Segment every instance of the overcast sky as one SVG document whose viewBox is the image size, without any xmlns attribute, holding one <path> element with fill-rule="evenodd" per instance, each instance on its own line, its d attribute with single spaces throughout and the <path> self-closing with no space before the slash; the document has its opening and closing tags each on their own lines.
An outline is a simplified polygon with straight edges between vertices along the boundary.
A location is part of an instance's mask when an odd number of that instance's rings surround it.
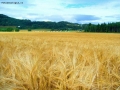
<svg viewBox="0 0 120 90">
<path fill-rule="evenodd" d="M 33 21 L 56 21 L 54 22 L 63 21 L 67 21 L 75 23 L 97 23 L 112 22 L 116 22 L 120 21 L 120 0 L 0 0 L 0 13 L 3 14 L 20 19 L 29 19 Z M 4 3 L 3 5 L 3 2 L 19 2 L 19 4 L 10 4 Z"/>
</svg>

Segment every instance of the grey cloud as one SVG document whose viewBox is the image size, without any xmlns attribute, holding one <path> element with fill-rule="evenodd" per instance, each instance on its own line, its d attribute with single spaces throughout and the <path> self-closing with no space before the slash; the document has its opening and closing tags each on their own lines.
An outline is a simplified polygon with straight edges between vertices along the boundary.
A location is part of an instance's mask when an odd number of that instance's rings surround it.
<svg viewBox="0 0 120 90">
<path fill-rule="evenodd" d="M 63 20 L 63 17 L 59 15 L 50 15 L 52 16 L 48 16 L 47 18 L 54 21 L 59 21 Z"/>
<path fill-rule="evenodd" d="M 75 15 L 73 18 L 77 21 L 91 21 L 96 20 L 100 20 L 100 18 L 93 15 Z"/>
<path fill-rule="evenodd" d="M 120 20 L 120 15 L 118 16 L 115 17 Z"/>
<path fill-rule="evenodd" d="M 107 18 L 117 18 L 115 19 L 120 20 L 120 15 L 117 14 L 117 15 L 105 16 Z"/>
</svg>

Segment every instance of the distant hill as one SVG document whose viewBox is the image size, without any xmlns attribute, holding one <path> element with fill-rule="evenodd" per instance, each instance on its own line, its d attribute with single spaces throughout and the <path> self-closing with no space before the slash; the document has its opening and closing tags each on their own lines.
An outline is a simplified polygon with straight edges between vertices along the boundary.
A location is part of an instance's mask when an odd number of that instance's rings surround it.
<svg viewBox="0 0 120 90">
<path fill-rule="evenodd" d="M 38 21 L 34 21 L 32 22 L 31 20 L 23 19 L 25 20 L 18 19 L 11 17 L 8 16 L 3 14 L 0 14 L 0 26 L 20 26 L 21 29 L 26 29 L 30 28 L 34 29 L 38 29 L 42 28 L 54 30 L 70 30 L 68 29 L 72 30 L 75 29 L 73 30 L 77 30 L 81 28 L 80 25 L 81 24 L 67 22 L 67 21 L 53 22 Z"/>
<path fill-rule="evenodd" d="M 0 18 L 11 18 L 7 16 L 8 15 L 0 14 Z"/>
<path fill-rule="evenodd" d="M 21 26 L 21 28 L 24 28 L 32 23 L 31 22 L 30 20 L 22 20 L 13 18 L 3 14 L 0 14 L 0 26 Z"/>
</svg>

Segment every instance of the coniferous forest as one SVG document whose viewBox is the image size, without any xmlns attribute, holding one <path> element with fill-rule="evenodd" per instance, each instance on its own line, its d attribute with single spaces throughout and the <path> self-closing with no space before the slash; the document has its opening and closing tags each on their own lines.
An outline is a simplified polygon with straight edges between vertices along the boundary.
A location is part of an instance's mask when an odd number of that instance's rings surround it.
<svg viewBox="0 0 120 90">
<path fill-rule="evenodd" d="M 50 29 L 52 31 L 67 31 L 74 30 L 81 31 L 81 30 L 85 32 L 101 32 L 116 33 L 120 33 L 120 22 L 103 23 L 99 24 L 93 24 L 91 23 L 87 24 L 83 24 L 73 23 L 65 21 L 56 22 L 48 21 L 49 22 L 41 21 L 33 21 L 26 19 L 17 19 L 7 16 L 3 14 L 0 14 L 0 31 L 13 31 L 14 28 L 18 33 L 19 29 L 30 29 L 28 30 L 33 29 Z M 7 27 L 7 29 L 5 29 L 2 27 Z M 18 26 L 20 26 L 19 28 L 18 30 Z"/>
</svg>

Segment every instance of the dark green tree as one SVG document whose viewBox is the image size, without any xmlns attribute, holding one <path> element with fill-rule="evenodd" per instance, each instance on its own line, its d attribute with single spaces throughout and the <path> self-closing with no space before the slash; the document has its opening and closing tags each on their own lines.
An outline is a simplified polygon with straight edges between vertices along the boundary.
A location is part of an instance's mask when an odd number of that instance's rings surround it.
<svg viewBox="0 0 120 90">
<path fill-rule="evenodd" d="M 20 31 L 19 28 L 15 28 L 15 32 L 19 32 Z"/>
<path fill-rule="evenodd" d="M 28 31 L 32 31 L 31 28 L 28 28 Z"/>
<path fill-rule="evenodd" d="M 9 32 L 15 31 L 14 30 L 14 28 L 10 27 L 8 27 L 6 31 Z"/>
</svg>

